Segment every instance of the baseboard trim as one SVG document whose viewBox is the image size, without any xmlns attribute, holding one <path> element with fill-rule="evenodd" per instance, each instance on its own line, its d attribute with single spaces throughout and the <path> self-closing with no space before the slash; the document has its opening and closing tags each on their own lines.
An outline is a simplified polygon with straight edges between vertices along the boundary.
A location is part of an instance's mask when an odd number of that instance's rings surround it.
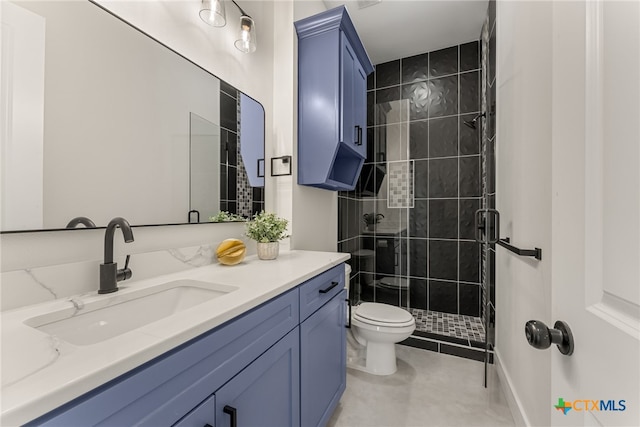
<svg viewBox="0 0 640 427">
<path fill-rule="evenodd" d="M 496 367 L 499 380 L 513 418 L 516 426 L 521 427 L 525 427 L 532 426 L 524 410 L 520 400 L 514 388 L 510 377 L 508 373 L 504 368 L 502 364 L 499 350 L 496 348 L 494 351 L 494 362 Z"/>
</svg>

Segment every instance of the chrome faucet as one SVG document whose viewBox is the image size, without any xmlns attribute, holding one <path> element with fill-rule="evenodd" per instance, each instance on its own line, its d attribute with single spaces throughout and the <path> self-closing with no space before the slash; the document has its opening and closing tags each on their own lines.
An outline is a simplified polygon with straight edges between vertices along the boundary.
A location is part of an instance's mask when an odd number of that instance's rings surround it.
<svg viewBox="0 0 640 427">
<path fill-rule="evenodd" d="M 104 263 L 100 265 L 100 287 L 98 293 L 104 294 L 118 291 L 117 282 L 129 279 L 132 275 L 132 271 L 128 267 L 130 255 L 127 255 L 124 268 L 119 270 L 116 263 L 113 262 L 113 249 L 115 229 L 119 227 L 122 231 L 126 243 L 134 242 L 134 237 L 130 225 L 124 218 L 116 217 L 111 220 L 107 226 L 105 234 L 104 255 Z"/>
</svg>

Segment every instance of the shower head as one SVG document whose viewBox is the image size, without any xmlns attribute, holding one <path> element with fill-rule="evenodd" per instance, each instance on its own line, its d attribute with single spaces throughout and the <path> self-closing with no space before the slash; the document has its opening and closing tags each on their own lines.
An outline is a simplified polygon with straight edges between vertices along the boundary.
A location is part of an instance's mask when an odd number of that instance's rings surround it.
<svg viewBox="0 0 640 427">
<path fill-rule="evenodd" d="M 464 123 L 467 126 L 472 129 L 477 129 L 476 127 L 476 123 L 479 118 L 481 117 L 485 117 L 485 113 L 481 113 L 477 115 L 471 120 L 465 120 Z"/>
</svg>

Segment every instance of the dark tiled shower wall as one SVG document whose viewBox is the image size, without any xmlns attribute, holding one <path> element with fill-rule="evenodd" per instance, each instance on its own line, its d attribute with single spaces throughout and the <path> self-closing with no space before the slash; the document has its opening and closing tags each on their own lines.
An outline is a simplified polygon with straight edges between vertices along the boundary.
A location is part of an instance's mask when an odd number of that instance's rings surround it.
<svg viewBox="0 0 640 427">
<path fill-rule="evenodd" d="M 239 106 L 238 91 L 224 81 L 220 81 L 220 120 L 221 124 L 220 159 L 220 210 L 238 214 L 248 217 L 264 209 L 264 188 L 250 187 L 247 175 L 240 156 L 239 121 L 240 116 L 238 110 Z"/>
<path fill-rule="evenodd" d="M 482 31 L 482 111 L 486 112 L 486 118 L 483 122 L 482 141 L 483 160 L 482 167 L 482 187 L 483 197 L 482 204 L 483 208 L 495 209 L 495 197 L 496 193 L 495 178 L 495 141 L 496 131 L 495 127 L 496 119 L 496 0 L 490 0 L 484 25 Z M 483 261 L 486 267 L 482 273 L 483 301 L 483 314 L 482 319 L 486 332 L 487 342 L 490 348 L 494 346 L 495 340 L 495 243 L 482 250 Z M 485 316 L 484 309 L 488 297 L 488 316 Z"/>
<path fill-rule="evenodd" d="M 356 191 L 339 193 L 339 250 L 352 253 L 352 276 L 356 287 L 367 275 L 371 284 L 361 287 L 361 299 L 380 301 L 406 307 L 473 316 L 481 315 L 481 247 L 473 240 L 473 214 L 482 204 L 480 131 L 469 129 L 463 121 L 473 119 L 480 110 L 481 71 L 480 66 L 480 42 L 473 42 L 376 65 L 376 71 L 368 78 L 368 156 Z M 414 195 L 413 206 L 389 209 L 384 180 L 389 163 L 396 161 L 413 161 Z M 383 219 L 375 232 L 365 232 L 362 217 L 364 213 L 383 213 L 399 218 L 393 223 L 385 223 L 389 218 Z M 409 292 L 403 287 L 395 291 L 377 284 L 384 276 L 409 281 Z M 384 183 L 379 189 L 375 183 Z"/>
</svg>

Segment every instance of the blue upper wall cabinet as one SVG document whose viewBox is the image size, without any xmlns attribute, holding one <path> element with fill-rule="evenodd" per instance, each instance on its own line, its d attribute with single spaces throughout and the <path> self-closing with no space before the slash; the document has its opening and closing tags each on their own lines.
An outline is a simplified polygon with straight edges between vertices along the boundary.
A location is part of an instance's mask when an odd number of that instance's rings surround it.
<svg viewBox="0 0 640 427">
<path fill-rule="evenodd" d="M 373 67 L 359 38 L 345 7 L 341 6 L 296 22 L 295 26 L 298 34 L 298 183 L 336 191 L 353 190 L 355 186 L 367 152 L 366 143 L 366 76 L 373 71 Z"/>
</svg>

